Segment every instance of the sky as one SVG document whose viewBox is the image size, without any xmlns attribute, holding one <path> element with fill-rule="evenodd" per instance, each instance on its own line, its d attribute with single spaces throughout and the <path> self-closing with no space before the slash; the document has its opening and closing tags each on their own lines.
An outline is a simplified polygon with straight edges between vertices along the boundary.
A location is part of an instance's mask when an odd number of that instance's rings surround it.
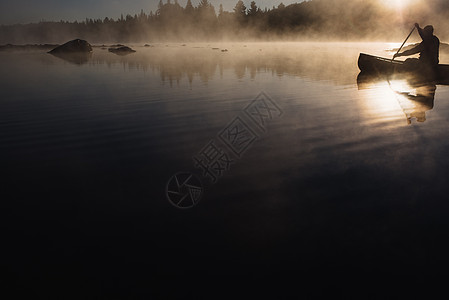
<svg viewBox="0 0 449 300">
<path fill-rule="evenodd" d="M 74 21 L 76 20 L 81 21 L 86 18 L 99 19 L 103 19 L 106 17 L 119 18 L 121 13 L 134 15 L 139 13 L 142 8 L 147 14 L 151 10 L 156 12 L 159 0 L 0 0 L 0 24 L 12 24 L 38 22 L 42 20 L 49 21 L 57 21 L 61 20 Z M 262 8 L 276 6 L 281 2 L 286 5 L 298 2 L 302 2 L 302 0 L 255 0 L 256 4 Z M 238 0 L 210 0 L 217 13 L 220 4 L 223 4 L 224 10 L 231 12 Z M 179 4 L 184 7 L 188 0 L 178 0 Z M 191 0 L 193 5 L 197 6 L 200 0 Z M 253 0 L 244 0 L 245 5 L 249 8 L 249 3 Z M 162 0 L 165 4 L 167 0 Z"/>
</svg>

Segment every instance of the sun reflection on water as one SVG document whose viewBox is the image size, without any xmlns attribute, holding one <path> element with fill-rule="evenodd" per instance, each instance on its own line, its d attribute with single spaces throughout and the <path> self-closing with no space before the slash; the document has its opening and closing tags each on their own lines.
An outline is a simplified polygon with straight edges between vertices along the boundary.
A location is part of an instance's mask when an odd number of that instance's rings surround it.
<svg viewBox="0 0 449 300">
<path fill-rule="evenodd" d="M 388 83 L 377 83 L 371 86 L 362 92 L 362 100 L 363 107 L 362 112 L 368 116 L 367 121 L 368 125 L 374 125 L 381 122 L 390 122 L 400 120 L 402 117 L 401 111 L 401 107 L 398 102 L 395 94 L 389 87 Z"/>
<path fill-rule="evenodd" d="M 390 80 L 386 78 L 383 80 L 359 80 L 358 84 L 363 100 L 363 110 L 369 117 L 367 122 L 371 125 L 381 122 L 389 122 L 403 120 L 405 115 L 406 124 L 411 124 L 414 122 L 426 122 L 426 112 L 433 110 L 436 85 L 429 83 L 423 83 L 419 84 L 410 82 L 402 79 Z"/>
</svg>

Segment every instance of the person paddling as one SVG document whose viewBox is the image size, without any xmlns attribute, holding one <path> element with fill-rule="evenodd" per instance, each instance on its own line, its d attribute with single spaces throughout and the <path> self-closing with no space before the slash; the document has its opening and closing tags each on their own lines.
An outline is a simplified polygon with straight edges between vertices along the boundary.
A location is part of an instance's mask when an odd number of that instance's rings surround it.
<svg viewBox="0 0 449 300">
<path fill-rule="evenodd" d="M 405 62 L 405 64 L 411 67 L 415 68 L 430 67 L 435 70 L 439 62 L 439 48 L 440 42 L 438 38 L 433 34 L 434 30 L 433 26 L 429 25 L 423 28 L 424 29 L 420 28 L 419 24 L 415 22 L 415 27 L 417 28 L 418 32 L 422 39 L 421 43 L 415 47 L 409 50 L 403 51 L 405 52 L 395 54 L 394 58 L 402 56 L 408 56 L 419 53 L 420 55 L 419 59 L 408 58 Z"/>
</svg>

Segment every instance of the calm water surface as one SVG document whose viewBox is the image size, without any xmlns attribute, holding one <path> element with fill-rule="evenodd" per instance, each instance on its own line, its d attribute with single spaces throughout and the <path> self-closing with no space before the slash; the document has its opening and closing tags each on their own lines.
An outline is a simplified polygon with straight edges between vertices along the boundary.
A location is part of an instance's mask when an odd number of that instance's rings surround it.
<svg viewBox="0 0 449 300">
<path fill-rule="evenodd" d="M 373 271 L 432 267 L 447 260 L 447 248 L 443 243 L 449 229 L 447 200 L 449 167 L 449 86 L 421 85 L 406 79 L 358 80 L 357 58 L 360 52 L 392 57 L 393 44 L 315 43 L 256 43 L 212 44 L 156 44 L 151 47 L 133 46 L 138 52 L 125 56 L 118 56 L 96 46 L 91 57 L 61 58 L 37 51 L 21 52 L 0 52 L 0 142 L 2 169 L 5 176 L 2 200 L 8 275 L 12 284 L 39 294 L 56 285 L 62 292 L 71 289 L 75 278 L 81 278 L 94 295 L 141 293 L 149 283 L 199 269 L 218 271 L 245 265 L 255 279 L 261 270 L 295 269 L 313 279 L 326 274 L 336 274 L 343 269 L 362 274 Z M 284 113 L 269 120 L 263 130 L 248 121 L 258 138 L 240 157 L 233 155 L 217 137 L 263 91 Z M 169 178 L 179 171 L 194 172 L 203 184 L 204 192 L 198 205 L 188 210 L 177 209 L 167 200 L 166 189 Z M 211 140 L 227 152 L 233 161 L 214 184 L 197 168 L 193 160 Z M 151 294 L 168 292 L 156 284 Z M 442 52 L 441 63 L 449 63 L 449 58 Z"/>
</svg>

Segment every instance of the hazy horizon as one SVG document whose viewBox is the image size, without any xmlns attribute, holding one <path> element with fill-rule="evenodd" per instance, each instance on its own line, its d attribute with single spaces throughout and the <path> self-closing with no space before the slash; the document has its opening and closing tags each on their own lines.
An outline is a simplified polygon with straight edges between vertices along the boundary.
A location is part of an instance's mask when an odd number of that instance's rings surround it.
<svg viewBox="0 0 449 300">
<path fill-rule="evenodd" d="M 71 16 L 84 15 L 75 22 L 62 17 L 57 19 L 65 22 L 53 21 L 34 23 L 26 26 L 14 25 L 0 27 L 0 43 L 22 44 L 27 43 L 62 43 L 75 38 L 81 38 L 93 43 L 139 42 L 152 43 L 160 41 L 167 42 L 217 41 L 290 40 L 355 41 L 379 41 L 398 42 L 403 40 L 416 21 L 423 26 L 430 24 L 434 25 L 436 35 L 443 41 L 449 37 L 447 22 L 449 5 L 441 0 L 397 0 L 393 1 L 377 0 L 360 1 L 356 0 L 320 0 L 300 1 L 290 5 L 271 5 L 270 9 L 266 10 L 267 0 L 255 1 L 226 1 L 222 11 L 219 10 L 218 0 L 210 1 L 192 1 L 192 6 L 186 7 L 187 1 L 162 0 L 162 5 L 155 4 L 156 1 L 137 1 L 125 6 L 117 1 L 108 6 L 101 0 L 97 0 L 89 9 L 90 14 L 99 13 L 108 17 L 90 18 L 83 9 L 87 2 L 61 4 L 48 11 L 63 14 L 72 7 Z M 45 14 L 38 11 L 43 10 L 53 1 L 46 0 L 34 14 L 43 20 Z M 135 14 L 128 14 L 133 3 L 139 7 L 146 6 L 146 9 L 136 8 Z M 24 16 L 33 6 L 27 5 L 20 16 Z M 161 10 L 151 9 L 150 5 L 160 6 Z M 10 11 L 11 18 L 20 15 Z M 4 6 L 17 7 L 16 3 Z M 117 15 L 108 12 L 115 9 Z M 410 41 L 418 37 L 414 34 Z"/>
<path fill-rule="evenodd" d="M 110 1 L 104 0 L 92 0 L 64 1 L 63 3 L 53 0 L 43 0 L 38 2 L 30 0 L 16 0 L 18 1 L 0 3 L 0 25 L 8 25 L 34 23 L 42 21 L 58 21 L 62 20 L 71 22 L 78 21 L 82 21 L 87 18 L 92 19 L 103 19 L 106 17 L 115 19 L 120 18 L 121 14 L 125 15 L 128 14 L 132 15 L 140 13 L 142 9 L 147 13 L 151 11 L 155 12 L 158 8 L 159 0 L 131 0 L 127 1 L 119 0 L 114 0 Z M 281 3 L 285 5 L 302 2 L 305 0 L 260 0 L 256 2 L 261 9 L 276 7 Z M 221 3 L 224 10 L 232 12 L 237 0 L 212 0 L 208 1 L 214 6 L 216 14 Z M 185 7 L 187 0 L 177 0 L 182 7 Z M 200 3 L 200 0 L 191 0 L 193 5 L 196 6 Z M 244 0 L 244 3 L 248 8 L 251 0 Z M 163 0 L 164 5 L 168 0 Z M 174 4 L 175 0 L 170 1 Z"/>
</svg>

